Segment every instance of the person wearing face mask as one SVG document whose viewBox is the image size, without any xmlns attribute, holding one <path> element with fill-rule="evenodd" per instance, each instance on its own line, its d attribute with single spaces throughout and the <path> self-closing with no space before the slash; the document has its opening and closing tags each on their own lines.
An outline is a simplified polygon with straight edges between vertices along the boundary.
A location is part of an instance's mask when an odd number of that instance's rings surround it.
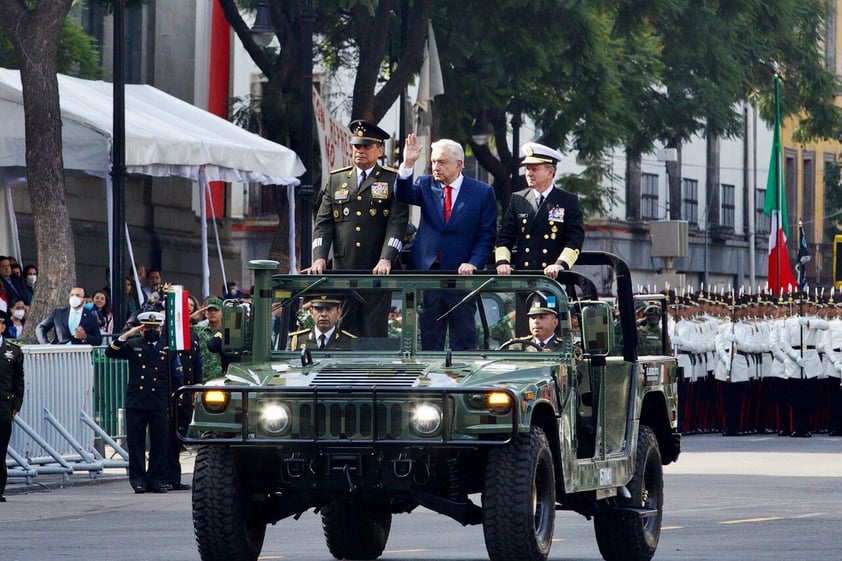
<svg viewBox="0 0 842 561">
<path fill-rule="evenodd" d="M 94 312 L 84 308 L 85 290 L 80 287 L 72 287 L 68 299 L 69 307 L 56 309 L 36 326 L 36 336 L 39 344 L 86 344 L 97 346 L 103 343 L 99 325 Z M 49 331 L 53 331 L 53 337 L 48 336 Z"/>
<path fill-rule="evenodd" d="M 33 265 L 26 265 L 23 269 L 22 275 L 23 285 L 25 296 L 24 301 L 27 306 L 30 306 L 34 295 L 34 291 L 38 276 L 37 266 Z"/>
<path fill-rule="evenodd" d="M 140 324 L 128 330 L 112 341 L 105 351 L 108 358 L 128 360 L 129 377 L 126 389 L 125 403 L 126 433 L 129 458 L 129 480 L 134 491 L 139 494 L 148 492 L 167 493 L 167 460 L 170 446 L 168 413 L 170 388 L 181 386 L 180 380 L 170 380 L 179 373 L 177 364 L 167 364 L 170 352 L 162 332 L 165 315 L 159 312 L 145 312 L 138 315 Z M 147 429 L 150 443 L 148 467 L 145 460 Z M 175 352 L 172 357 L 174 363 Z"/>
<path fill-rule="evenodd" d="M 14 304 L 6 321 L 6 327 L 5 336 L 11 339 L 19 339 L 22 335 L 25 323 L 26 307 L 23 301 L 19 300 L 14 303 Z"/>
</svg>

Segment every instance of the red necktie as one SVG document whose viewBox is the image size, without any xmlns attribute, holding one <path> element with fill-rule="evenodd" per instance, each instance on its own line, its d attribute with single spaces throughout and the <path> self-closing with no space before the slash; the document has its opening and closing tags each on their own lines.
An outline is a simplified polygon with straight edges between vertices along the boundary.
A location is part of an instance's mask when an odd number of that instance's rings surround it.
<svg viewBox="0 0 842 561">
<path fill-rule="evenodd" d="M 449 219 L 451 214 L 452 206 L 452 186 L 447 185 L 443 188 L 445 189 L 444 202 L 444 217 L 446 223 Z"/>
</svg>

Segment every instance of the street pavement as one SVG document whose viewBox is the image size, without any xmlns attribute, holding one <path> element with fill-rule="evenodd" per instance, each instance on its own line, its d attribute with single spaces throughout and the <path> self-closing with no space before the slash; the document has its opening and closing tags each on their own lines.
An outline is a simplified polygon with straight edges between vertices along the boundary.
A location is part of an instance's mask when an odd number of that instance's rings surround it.
<svg viewBox="0 0 842 561">
<path fill-rule="evenodd" d="M 9 477 L 7 483 L 5 494 L 9 496 L 18 494 L 78 486 L 95 485 L 107 482 L 125 480 L 128 486 L 128 476 L 126 468 L 119 468 L 107 467 L 100 472 L 76 471 L 68 476 L 61 474 L 40 474 L 32 478 L 30 483 L 25 477 Z M 182 451 L 180 461 L 182 468 L 182 483 L 191 483 L 195 456 L 193 450 Z M 111 451 L 106 449 L 105 457 L 109 459 L 113 456 Z M 120 459 L 120 456 L 114 456 L 114 459 Z"/>
</svg>

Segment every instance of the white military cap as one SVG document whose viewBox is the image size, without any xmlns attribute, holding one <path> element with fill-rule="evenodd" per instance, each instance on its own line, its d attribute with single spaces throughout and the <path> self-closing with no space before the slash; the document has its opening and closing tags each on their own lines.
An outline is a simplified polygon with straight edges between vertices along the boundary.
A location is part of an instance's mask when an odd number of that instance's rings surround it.
<svg viewBox="0 0 842 561">
<path fill-rule="evenodd" d="M 153 311 L 149 311 L 138 314 L 137 318 L 139 322 L 143 325 L 158 326 L 162 325 L 165 319 L 165 315 L 162 313 Z"/>
<path fill-rule="evenodd" d="M 563 157 L 560 152 L 544 145 L 533 142 L 528 142 L 521 146 L 521 152 L 523 156 L 521 161 L 521 165 L 532 164 L 543 164 L 556 165 Z"/>
</svg>

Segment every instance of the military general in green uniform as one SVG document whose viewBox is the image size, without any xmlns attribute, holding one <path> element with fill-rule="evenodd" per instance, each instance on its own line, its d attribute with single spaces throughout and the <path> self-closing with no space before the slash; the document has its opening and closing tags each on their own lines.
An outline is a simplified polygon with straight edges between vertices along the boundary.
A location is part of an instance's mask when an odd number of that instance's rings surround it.
<svg viewBox="0 0 842 561">
<path fill-rule="evenodd" d="M 317 350 L 347 350 L 351 349 L 357 337 L 352 333 L 338 327 L 338 322 L 343 313 L 342 299 L 334 295 L 322 294 L 309 299 L 309 312 L 314 321 L 313 327 L 303 329 L 290 333 L 290 350 L 296 350 L 306 348 Z"/>
<path fill-rule="evenodd" d="M 332 248 L 333 254 L 332 268 L 338 270 L 365 270 L 377 275 L 390 274 L 393 263 L 400 253 L 408 219 L 408 205 L 395 200 L 392 187 L 396 178 L 396 171 L 379 165 L 378 160 L 384 155 L 384 141 L 390 136 L 374 124 L 357 119 L 348 125 L 352 133 L 352 150 L 354 165 L 332 171 L 322 192 L 314 227 L 312 251 L 313 264 L 305 273 L 322 274 L 327 267 L 327 261 Z M 365 337 L 386 337 L 388 332 L 387 318 L 390 307 L 390 296 L 381 292 L 360 294 L 366 302 L 348 301 L 342 324 L 345 329 Z"/>
</svg>

